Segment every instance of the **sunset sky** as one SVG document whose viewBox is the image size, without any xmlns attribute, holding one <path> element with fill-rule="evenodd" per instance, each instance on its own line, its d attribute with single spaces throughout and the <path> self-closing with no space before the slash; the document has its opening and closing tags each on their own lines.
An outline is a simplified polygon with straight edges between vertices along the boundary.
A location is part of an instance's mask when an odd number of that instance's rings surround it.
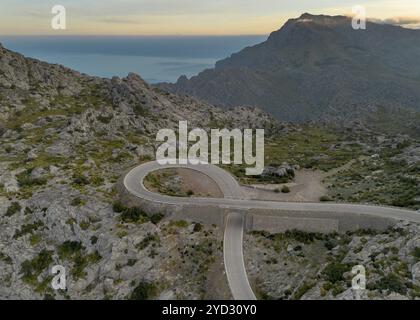
<svg viewBox="0 0 420 320">
<path fill-rule="evenodd" d="M 305 12 L 316 14 L 342 14 L 351 15 L 352 7 L 356 5 L 365 5 L 368 17 L 409 23 L 408 27 L 420 27 L 420 0 L 370 0 L 358 2 L 350 0 L 213 0 L 69 0 L 1 0 L 0 11 L 0 34 L 5 35 L 158 35 L 216 35 L 265 34 L 278 29 L 287 19 L 296 17 Z M 52 14 L 50 9 L 57 4 L 65 6 L 67 13 L 67 30 L 53 30 L 50 26 Z"/>
</svg>

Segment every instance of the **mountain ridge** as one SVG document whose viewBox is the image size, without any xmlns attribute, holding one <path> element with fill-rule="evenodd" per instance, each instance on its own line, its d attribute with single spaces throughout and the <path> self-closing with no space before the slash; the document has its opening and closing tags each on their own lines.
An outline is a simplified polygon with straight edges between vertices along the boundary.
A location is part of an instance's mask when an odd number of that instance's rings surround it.
<svg viewBox="0 0 420 320">
<path fill-rule="evenodd" d="M 279 188 L 278 182 L 286 182 L 300 167 L 305 175 L 333 169 L 338 173 L 325 182 L 335 186 L 323 197 L 337 201 L 363 202 L 419 208 L 418 192 L 420 148 L 419 143 L 400 134 L 401 128 L 410 126 L 405 119 L 388 118 L 384 113 L 379 124 L 387 128 L 390 119 L 398 131 L 396 136 L 371 132 L 362 125 L 337 126 L 339 130 L 319 126 L 282 124 L 258 109 L 238 107 L 232 110 L 223 110 L 194 98 L 168 93 L 150 86 L 138 75 L 131 73 L 125 77 L 101 78 L 84 75 L 62 66 L 47 64 L 0 47 L 0 299 L 54 299 L 58 300 L 105 299 L 232 299 L 224 274 L 222 246 L 223 230 L 215 225 L 207 225 L 191 219 L 180 220 L 178 213 L 165 218 L 163 211 L 154 214 L 123 201 L 117 186 L 129 169 L 155 158 L 155 149 L 161 144 L 155 140 L 155 133 L 162 128 L 177 129 L 179 120 L 189 120 L 188 127 L 213 128 L 264 128 L 266 133 L 265 156 L 268 172 L 287 172 L 283 177 L 262 176 L 256 180 L 244 180 L 245 171 L 242 166 L 230 166 L 230 173 L 246 184 L 263 184 L 264 189 L 246 188 L 257 200 L 261 191 L 274 201 L 294 193 L 311 186 L 313 180 L 287 184 L 287 189 Z M 383 265 L 377 263 L 378 247 L 383 246 L 397 249 L 384 252 L 388 270 L 401 270 L 401 264 L 414 273 L 404 272 L 391 278 L 402 292 L 398 297 L 415 299 L 419 297 L 416 279 L 420 279 L 420 264 L 412 254 L 418 245 L 419 227 L 402 222 L 385 233 L 358 230 L 353 233 L 325 235 L 322 239 L 312 241 L 312 235 L 299 232 L 285 233 L 282 242 L 266 233 L 254 233 L 244 236 L 244 249 L 248 250 L 247 267 L 252 276 L 265 275 L 257 288 L 263 298 L 282 299 L 341 299 L 349 297 L 348 281 L 344 278 L 332 285 L 324 270 L 343 261 L 349 266 L 360 262 L 360 257 L 367 257 L 363 263 L 370 275 L 367 296 L 373 299 L 389 299 L 397 297 L 381 285 L 391 282 L 383 274 Z M 164 173 L 157 180 L 147 179 L 151 188 L 165 187 L 163 192 L 184 196 L 181 185 L 187 186 L 180 174 Z M 51 268 L 58 264 L 66 267 L 68 290 L 53 290 L 51 286 Z M 311 260 L 312 255 L 300 256 L 315 249 L 319 254 Z M 201 196 L 194 184 L 190 189 L 194 196 Z M 376 117 L 375 107 L 369 107 L 372 117 Z M 289 264 L 277 263 L 279 255 Z M 343 244 L 343 250 L 333 250 L 337 244 Z M 308 290 L 307 282 L 319 285 Z M 343 166 L 354 163 L 347 171 Z M 360 239 L 367 239 L 362 247 Z M 270 185 L 278 189 L 266 189 Z M 204 215 L 212 213 L 206 209 Z"/>
<path fill-rule="evenodd" d="M 343 16 L 310 15 L 306 13 L 295 19 L 288 20 L 279 30 L 272 32 L 266 41 L 233 54 L 228 58 L 218 61 L 213 69 L 208 69 L 189 79 L 183 76 L 174 84 L 162 83 L 159 87 L 170 92 L 190 95 L 221 107 L 231 107 L 237 105 L 252 105 L 257 106 L 272 114 L 281 120 L 298 122 L 322 119 L 324 113 L 337 109 L 339 113 L 354 106 L 377 105 L 408 108 L 420 111 L 420 65 L 415 62 L 420 61 L 420 31 L 367 21 L 367 30 L 352 30 L 351 18 Z"/>
<path fill-rule="evenodd" d="M 89 108 L 95 109 L 105 117 L 115 118 L 115 122 L 110 120 L 108 124 L 108 135 L 118 135 L 118 127 L 117 118 L 129 130 L 128 126 L 131 125 L 133 131 L 156 133 L 159 128 L 173 128 L 177 126 L 179 121 L 188 119 L 191 126 L 208 125 L 212 122 L 218 122 L 233 126 L 254 127 L 255 123 L 265 126 L 270 130 L 280 125 L 272 117 L 256 108 L 246 108 L 239 106 L 228 111 L 222 110 L 207 103 L 191 98 L 174 95 L 152 87 L 137 74 L 130 73 L 125 77 L 102 78 L 87 75 L 58 64 L 52 64 L 28 57 L 5 48 L 0 44 L 0 133 L 11 135 L 24 124 L 23 120 L 33 124 L 37 119 L 30 118 L 29 114 L 42 117 L 48 114 L 63 114 L 74 120 L 87 113 Z M 105 125 L 100 121 L 82 124 L 86 128 L 79 128 L 84 131 L 89 127 L 97 129 Z M 84 105 L 86 109 L 80 108 L 73 110 L 73 104 Z"/>
</svg>

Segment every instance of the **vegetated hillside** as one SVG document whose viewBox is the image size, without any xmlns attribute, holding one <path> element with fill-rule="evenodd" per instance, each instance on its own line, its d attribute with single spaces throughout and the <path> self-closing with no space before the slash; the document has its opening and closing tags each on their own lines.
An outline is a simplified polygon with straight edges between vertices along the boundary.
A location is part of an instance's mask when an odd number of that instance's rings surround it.
<svg viewBox="0 0 420 320">
<path fill-rule="evenodd" d="M 243 128 L 257 127 L 275 131 L 280 128 L 278 122 L 256 108 L 237 108 L 228 112 L 196 100 L 167 93 L 149 86 L 138 75 L 130 74 L 125 78 L 102 79 L 78 73 L 67 68 L 28 58 L 0 47 L 0 299 L 39 299 L 43 298 L 72 299 L 178 298 L 195 299 L 216 297 L 214 290 L 207 290 L 207 270 L 215 268 L 214 274 L 222 277 L 221 251 L 218 238 L 219 229 L 185 222 L 177 223 L 163 222 L 161 214 L 149 216 L 140 210 L 126 208 L 117 202 L 115 183 L 127 170 L 143 161 L 153 159 L 156 145 L 155 136 L 160 128 L 177 128 L 179 120 L 189 120 L 190 127 L 213 128 L 228 126 Z M 51 287 L 51 267 L 57 264 L 66 266 L 68 291 L 54 291 Z M 216 283 L 225 281 L 217 278 Z"/>
<path fill-rule="evenodd" d="M 280 30 L 273 32 L 265 42 L 245 49 L 217 63 L 214 69 L 206 70 L 188 80 L 184 75 L 174 84 L 161 84 L 160 87 L 171 92 L 183 93 L 194 96 L 219 106 L 252 105 L 258 106 L 282 120 L 300 121 L 324 119 L 325 114 L 339 116 L 343 113 L 352 116 L 358 107 L 365 108 L 366 106 L 401 107 L 420 111 L 420 31 L 408 29 L 397 26 L 367 22 L 367 30 L 354 30 L 348 17 L 303 14 L 300 18 L 289 20 Z"/>
<path fill-rule="evenodd" d="M 379 135 L 361 123 L 334 128 L 322 126 L 280 124 L 259 109 L 237 108 L 228 112 L 191 98 L 167 93 L 149 86 L 137 75 L 131 74 L 124 78 L 102 79 L 80 74 L 64 67 L 29 59 L 0 47 L 0 299 L 52 299 L 210 299 L 231 298 L 223 271 L 221 238 L 222 232 L 217 227 L 182 221 L 165 221 L 160 214 L 150 216 L 138 208 L 130 209 L 118 202 L 115 183 L 128 168 L 154 157 L 156 131 L 162 128 L 176 128 L 179 120 L 189 120 L 191 127 L 214 128 L 229 127 L 266 129 L 266 164 L 280 165 L 285 161 L 307 168 L 326 170 L 340 166 L 357 157 L 377 155 L 374 162 L 355 163 L 347 172 L 339 173 L 346 181 L 333 181 L 330 196 L 338 200 L 386 202 L 417 208 L 419 203 L 417 191 L 419 154 L 418 142 L 406 136 Z M 51 267 L 58 264 L 67 268 L 67 292 L 51 289 Z M 268 295 L 281 298 L 283 286 L 260 288 Z M 365 183 L 365 173 L 372 165 L 378 171 L 367 189 Z M 400 251 L 399 260 L 411 262 L 411 244 L 410 251 Z M 291 264 L 297 270 L 305 270 L 307 261 L 297 261 L 299 265 Z M 282 281 L 295 285 L 294 274 L 288 279 L 282 276 Z M 388 184 L 392 178 L 392 188 L 383 192 L 382 184 Z M 254 261 L 258 264 L 261 251 L 255 250 Z M 377 194 L 392 193 L 392 198 L 383 199 Z M 408 272 L 401 275 L 402 281 L 412 279 Z M 381 288 L 396 290 L 385 281 Z M 284 264 L 269 260 L 271 265 L 279 267 Z M 419 234 L 416 228 L 410 237 L 414 239 Z M 354 193 L 342 194 L 342 187 Z M 276 270 L 266 276 L 276 276 Z M 404 123 L 404 118 L 399 118 L 399 123 Z M 418 274 L 418 267 L 412 274 Z M 410 292 L 407 297 L 416 296 Z"/>
<path fill-rule="evenodd" d="M 364 300 L 395 300 L 418 299 L 420 295 L 420 251 L 418 235 L 420 225 L 401 222 L 395 226 L 390 228 L 383 232 L 376 232 L 372 230 L 359 230 L 342 234 L 319 234 L 290 231 L 280 234 L 270 234 L 263 232 L 255 232 L 247 234 L 244 239 L 244 247 L 248 276 L 256 291 L 259 299 L 304 300 L 350 300 L 355 299 L 355 292 L 352 288 L 352 280 L 354 275 L 351 271 L 355 265 L 362 265 L 366 270 L 366 290 L 360 291 L 360 298 Z"/>
</svg>

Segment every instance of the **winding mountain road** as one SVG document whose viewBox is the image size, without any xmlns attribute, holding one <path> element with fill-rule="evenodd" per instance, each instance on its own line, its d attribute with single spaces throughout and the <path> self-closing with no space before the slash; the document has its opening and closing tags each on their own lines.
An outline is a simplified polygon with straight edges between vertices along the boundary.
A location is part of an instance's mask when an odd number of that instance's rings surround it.
<svg viewBox="0 0 420 320">
<path fill-rule="evenodd" d="M 243 251 L 243 245 L 244 215 L 239 213 L 233 212 L 228 215 L 227 218 L 224 239 L 224 262 L 228 281 L 232 295 L 237 300 L 257 300 L 253 292 L 248 279 L 244 262 Z"/>
<path fill-rule="evenodd" d="M 128 192 L 141 199 L 152 202 L 167 205 L 185 205 L 192 204 L 219 207 L 231 210 L 227 218 L 224 240 L 224 258 L 226 273 L 234 299 L 255 299 L 247 277 L 243 259 L 243 250 L 242 245 L 244 216 L 234 210 L 253 209 L 268 209 L 277 210 L 332 213 L 343 213 L 365 215 L 402 220 L 420 223 L 420 212 L 397 208 L 358 204 L 324 203 L 305 203 L 250 200 L 246 199 L 239 184 L 231 174 L 212 164 L 186 165 L 173 164 L 161 165 L 154 161 L 137 166 L 127 173 L 123 180 L 124 186 Z M 224 195 L 224 198 L 200 198 L 174 197 L 151 192 L 144 186 L 143 180 L 151 172 L 169 168 L 185 168 L 198 171 L 214 180 Z"/>
</svg>

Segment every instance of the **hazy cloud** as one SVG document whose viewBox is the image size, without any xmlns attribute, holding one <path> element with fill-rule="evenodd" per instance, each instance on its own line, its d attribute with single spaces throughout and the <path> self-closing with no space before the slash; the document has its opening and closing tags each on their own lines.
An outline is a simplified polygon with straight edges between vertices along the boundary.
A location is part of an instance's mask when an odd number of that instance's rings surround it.
<svg viewBox="0 0 420 320">
<path fill-rule="evenodd" d="M 392 17 L 384 19 L 369 18 L 370 21 L 373 22 L 377 23 L 394 25 L 412 28 L 420 28 L 420 17 Z"/>
<path fill-rule="evenodd" d="M 66 7 L 69 34 L 128 34 L 143 35 L 164 34 L 267 34 L 280 28 L 282 24 L 290 18 L 296 18 L 304 12 L 309 12 L 315 14 L 350 14 L 354 2 L 347 0 L 299 0 L 295 1 L 284 0 L 163 0 L 61 0 L 57 2 Z M 50 29 L 51 7 L 57 4 L 56 0 L 1 0 L 0 19 L 0 34 L 56 34 Z M 391 23 L 413 28 L 420 25 L 420 18 L 402 18 L 400 17 L 420 16 L 420 4 L 418 0 L 365 0 L 365 5 L 369 16 L 381 18 L 380 23 Z M 395 16 L 400 18 L 386 18 Z"/>
<path fill-rule="evenodd" d="M 392 17 L 394 18 L 389 18 L 384 20 L 384 22 L 388 24 L 403 25 L 408 25 L 419 24 L 420 22 L 420 17 Z"/>
<path fill-rule="evenodd" d="M 136 24 L 139 22 L 138 20 L 124 17 L 120 18 L 115 17 L 112 17 L 108 18 L 103 18 L 98 20 L 98 21 L 106 23 L 115 24 Z"/>
</svg>

